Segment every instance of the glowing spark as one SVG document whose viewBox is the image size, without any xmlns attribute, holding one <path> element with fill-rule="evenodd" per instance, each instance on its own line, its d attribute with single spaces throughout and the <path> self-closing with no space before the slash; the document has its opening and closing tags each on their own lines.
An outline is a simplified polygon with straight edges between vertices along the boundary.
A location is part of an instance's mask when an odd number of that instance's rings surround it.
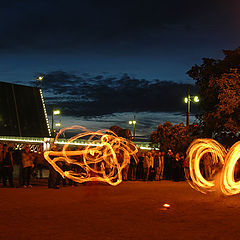
<svg viewBox="0 0 240 240">
<path fill-rule="evenodd" d="M 170 205 L 168 204 L 164 204 L 163 207 L 168 208 L 170 208 Z"/>
<path fill-rule="evenodd" d="M 94 181 L 105 182 L 111 185 L 115 186 L 122 182 L 122 169 L 128 164 L 128 160 L 132 155 L 137 162 L 136 154 L 138 150 L 134 144 L 128 140 L 117 136 L 116 134 L 109 130 L 102 130 L 95 132 L 89 132 L 86 128 L 79 126 L 72 126 L 72 127 L 61 129 L 56 137 L 55 142 L 58 142 L 58 138 L 64 131 L 74 129 L 82 132 L 69 139 L 67 143 L 63 147 L 61 151 L 46 151 L 43 156 L 64 179 L 66 177 L 74 181 L 81 183 L 89 181 Z M 73 141 L 79 138 L 83 138 L 84 137 L 88 137 L 90 145 L 85 146 L 83 149 L 71 150 L 67 150 Z M 65 171 L 61 168 L 63 164 L 70 166 L 73 170 Z"/>
</svg>

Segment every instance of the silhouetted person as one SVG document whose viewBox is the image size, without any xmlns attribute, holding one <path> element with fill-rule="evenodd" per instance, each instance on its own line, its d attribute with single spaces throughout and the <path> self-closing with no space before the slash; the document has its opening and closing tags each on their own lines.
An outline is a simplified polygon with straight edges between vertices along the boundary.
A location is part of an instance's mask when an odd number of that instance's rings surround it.
<svg viewBox="0 0 240 240">
<path fill-rule="evenodd" d="M 33 187 L 30 184 L 30 180 L 32 172 L 32 170 L 34 166 L 33 162 L 34 160 L 34 156 L 30 152 L 30 148 L 31 147 L 27 146 L 22 153 L 22 158 L 23 176 L 23 183 L 24 187 Z"/>
<path fill-rule="evenodd" d="M 61 176 L 53 167 L 50 163 L 48 163 L 49 167 L 49 173 L 48 184 L 48 188 L 60 189 L 59 188 L 61 178 Z M 52 151 L 56 151 L 57 149 L 57 148 L 54 144 L 51 149 Z"/>
<path fill-rule="evenodd" d="M 3 154 L 2 170 L 3 168 L 3 186 L 6 187 L 7 185 L 7 180 L 8 180 L 11 187 L 14 187 L 13 180 L 13 169 L 14 167 L 12 153 L 13 152 L 9 151 L 8 147 L 5 143 L 3 146 L 2 156 Z"/>
<path fill-rule="evenodd" d="M 129 180 L 135 181 L 136 179 L 137 164 L 132 154 L 130 157 L 129 173 Z"/>
<path fill-rule="evenodd" d="M 0 144 L 0 182 L 3 178 L 3 146 L 4 145 Z"/>
<path fill-rule="evenodd" d="M 173 167 L 174 155 L 172 151 L 170 150 L 172 149 L 169 149 L 167 154 L 165 156 L 165 161 L 164 174 L 166 179 L 168 180 L 172 180 L 173 178 Z"/>
</svg>

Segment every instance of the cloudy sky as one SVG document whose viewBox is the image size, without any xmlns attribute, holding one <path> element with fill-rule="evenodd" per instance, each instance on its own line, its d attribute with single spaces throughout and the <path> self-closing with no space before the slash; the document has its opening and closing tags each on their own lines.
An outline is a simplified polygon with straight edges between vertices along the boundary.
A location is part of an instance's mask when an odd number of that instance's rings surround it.
<svg viewBox="0 0 240 240">
<path fill-rule="evenodd" d="M 1 3 L 0 12 L 0 81 L 24 83 L 29 85 L 38 73 L 45 73 L 49 82 L 44 84 L 47 102 L 50 106 L 61 98 L 66 117 L 76 119 L 83 115 L 88 115 L 95 119 L 101 114 L 111 114 L 112 120 L 111 125 L 117 119 L 113 117 L 114 107 L 118 113 L 130 113 L 128 118 L 136 113 L 149 111 L 171 113 L 182 112 L 184 106 L 171 105 L 174 89 L 170 83 L 171 93 L 164 104 L 152 104 L 159 101 L 155 91 L 151 100 L 148 97 L 153 89 L 159 89 L 159 95 L 166 97 L 166 92 L 160 81 L 172 81 L 179 85 L 179 89 L 184 89 L 183 83 L 195 84 L 185 73 L 195 64 L 200 64 L 202 57 L 222 58 L 222 49 L 233 49 L 239 46 L 240 40 L 239 26 L 240 22 L 240 2 L 236 0 L 204 0 L 200 1 L 180 0 L 163 1 L 159 0 L 97 0 L 79 1 L 45 0 L 11 0 Z M 111 107 L 103 108 L 104 98 L 107 102 L 124 89 L 128 89 L 128 84 L 130 89 L 129 93 L 138 98 L 135 104 L 121 104 L 126 97 L 126 92 Z M 86 102 L 87 109 L 77 108 L 82 100 Z M 134 81 L 139 94 L 132 94 Z M 85 83 L 86 93 L 78 93 Z M 147 91 L 146 96 L 141 95 L 145 84 Z M 160 117 L 152 115 L 156 123 Z M 133 102 L 133 98 L 128 97 L 126 101 Z M 164 116 L 161 121 L 168 120 Z M 145 118 L 143 113 L 139 118 Z M 179 116 L 178 121 L 183 121 Z M 166 102 L 170 103 L 168 108 Z M 66 108 L 67 103 L 70 107 Z"/>
</svg>

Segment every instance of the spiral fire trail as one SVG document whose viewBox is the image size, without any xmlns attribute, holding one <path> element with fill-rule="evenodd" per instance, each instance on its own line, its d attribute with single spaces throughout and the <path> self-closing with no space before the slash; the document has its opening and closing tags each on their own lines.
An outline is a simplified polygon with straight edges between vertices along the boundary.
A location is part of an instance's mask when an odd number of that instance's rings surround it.
<svg viewBox="0 0 240 240">
<path fill-rule="evenodd" d="M 202 193 L 206 193 L 212 191 L 214 191 L 218 188 L 215 186 L 220 186 L 221 192 L 225 195 L 234 195 L 240 193 L 240 180 L 236 181 L 235 176 L 240 170 L 239 166 L 240 154 L 240 141 L 236 142 L 230 149 L 228 153 L 224 147 L 213 139 L 195 139 L 189 147 L 187 153 L 187 157 L 189 160 L 189 167 L 190 175 L 189 184 L 194 188 Z M 219 168 L 215 171 L 219 171 L 220 175 L 219 179 L 212 180 L 208 180 L 204 178 L 200 170 L 200 161 L 207 154 L 211 156 L 212 165 L 217 164 Z M 238 167 L 237 172 L 236 169 L 237 165 Z"/>
<path fill-rule="evenodd" d="M 122 182 L 122 170 L 129 162 L 131 155 L 137 162 L 136 154 L 138 150 L 134 144 L 128 140 L 117 136 L 116 134 L 109 130 L 102 130 L 95 132 L 88 131 L 86 128 L 79 126 L 73 126 L 60 130 L 55 140 L 56 143 L 61 134 L 66 131 L 74 129 L 80 131 L 80 133 L 69 139 L 67 143 L 63 147 L 61 151 L 47 151 L 43 154 L 45 158 L 60 175 L 64 178 L 66 177 L 76 182 L 81 183 L 91 181 L 105 182 L 111 185 L 115 186 Z M 89 144 L 82 149 L 72 150 L 68 150 L 70 144 L 74 141 L 83 137 L 88 138 Z M 63 170 L 64 165 L 72 169 L 70 170 Z"/>
<path fill-rule="evenodd" d="M 209 158 L 209 161 L 210 159 L 212 165 L 224 165 L 224 160 L 226 155 L 226 151 L 224 147 L 213 139 L 195 139 L 189 147 L 187 151 L 187 157 L 189 161 L 189 165 L 190 177 L 189 181 L 188 181 L 191 186 L 197 190 L 203 193 L 211 192 L 216 190 L 215 185 L 215 180 L 205 179 L 202 174 L 200 168 L 200 161 L 204 159 L 205 158 Z"/>
<path fill-rule="evenodd" d="M 240 140 L 239 142 L 235 143 L 230 149 L 226 157 L 225 165 L 224 165 L 221 176 L 221 191 L 226 195 L 232 195 L 240 193 L 240 181 L 235 181 L 235 170 L 237 162 L 240 158 Z"/>
</svg>

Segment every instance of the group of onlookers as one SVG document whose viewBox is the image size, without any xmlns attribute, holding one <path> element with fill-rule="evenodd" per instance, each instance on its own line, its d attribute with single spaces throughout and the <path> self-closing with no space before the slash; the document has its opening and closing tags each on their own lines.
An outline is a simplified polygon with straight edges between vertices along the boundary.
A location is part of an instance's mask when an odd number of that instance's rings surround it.
<svg viewBox="0 0 240 240">
<path fill-rule="evenodd" d="M 42 178 L 42 172 L 44 168 L 49 169 L 48 186 L 50 188 L 59 188 L 60 182 L 64 185 L 68 184 L 71 185 L 76 185 L 73 181 L 69 180 L 63 179 L 44 158 L 42 148 L 39 146 L 36 151 L 30 151 L 29 145 L 25 145 L 21 151 L 13 151 L 12 145 L 0 144 L 0 180 L 2 180 L 3 186 L 6 187 L 8 181 L 10 187 L 14 187 L 13 176 L 14 165 L 15 163 L 19 166 L 18 181 L 17 186 L 28 188 L 32 187 L 31 182 L 31 177 L 37 172 L 39 178 Z M 136 157 L 123 154 L 123 158 L 127 159 L 127 163 L 122 172 L 122 177 L 124 181 L 130 180 L 133 181 L 138 180 L 149 181 L 170 180 L 179 181 L 185 179 L 185 174 L 188 164 L 183 155 L 178 153 L 174 154 L 170 149 L 167 153 L 159 151 L 145 151 L 139 150 Z M 63 162 L 61 168 L 64 170 L 70 170 L 71 166 L 65 165 Z"/>
<path fill-rule="evenodd" d="M 19 151 L 13 150 L 13 148 L 10 143 L 9 145 L 5 144 L 0 144 L 0 180 L 2 180 L 3 186 L 4 187 L 6 187 L 8 182 L 10 187 L 14 187 L 13 178 L 13 173 L 15 165 L 17 164 L 19 168 L 18 179 L 17 187 L 18 186 L 22 186 L 26 188 L 28 187 L 31 188 L 32 186 L 30 182 L 33 171 L 37 167 L 39 167 L 40 174 L 41 176 L 41 171 L 42 169 L 38 166 L 41 158 L 43 163 L 44 162 L 43 155 L 40 147 L 39 146 L 38 151 L 34 152 L 30 152 L 30 147 L 26 144 L 21 151 Z"/>
<path fill-rule="evenodd" d="M 184 180 L 184 168 L 188 167 L 185 161 L 184 156 L 179 154 L 180 153 L 173 154 L 173 152 L 169 149 L 167 153 L 159 151 L 138 151 L 138 159 L 137 163 L 132 157 L 129 164 L 123 171 L 123 180 L 142 180 L 147 181 L 172 180 L 177 181 Z"/>
</svg>

